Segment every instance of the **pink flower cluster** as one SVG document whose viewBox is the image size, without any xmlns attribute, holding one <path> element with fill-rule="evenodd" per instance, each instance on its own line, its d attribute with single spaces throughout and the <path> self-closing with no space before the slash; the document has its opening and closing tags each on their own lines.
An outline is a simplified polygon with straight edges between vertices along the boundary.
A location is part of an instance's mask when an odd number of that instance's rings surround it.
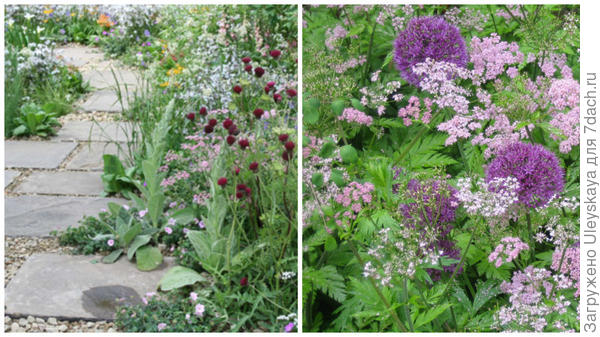
<svg viewBox="0 0 600 337">
<path fill-rule="evenodd" d="M 552 263 L 551 267 L 552 269 L 569 277 L 575 284 L 576 289 L 575 296 L 580 296 L 580 248 L 577 244 L 577 246 L 568 248 L 564 248 L 558 247 L 553 254 L 552 259 Z M 567 249 L 564 252 L 564 257 L 563 254 L 563 249 Z M 561 262 L 561 257 L 562 259 L 562 265 Z"/>
<path fill-rule="evenodd" d="M 342 115 L 338 117 L 338 120 L 361 124 L 369 126 L 373 123 L 373 118 L 367 115 L 363 112 L 353 108 L 347 108 L 343 110 Z"/>
<path fill-rule="evenodd" d="M 352 58 L 343 63 L 338 65 L 336 64 L 332 64 L 333 69 L 336 73 L 341 74 L 345 72 L 350 69 L 355 68 L 365 63 L 366 61 L 366 56 L 361 56 L 358 58 Z"/>
<path fill-rule="evenodd" d="M 476 183 L 477 190 L 472 192 L 472 182 L 470 178 L 460 178 L 457 183 L 458 192 L 456 196 L 463 205 L 467 213 L 471 215 L 482 215 L 492 225 L 496 223 L 501 219 L 507 219 L 512 210 L 512 206 L 518 201 L 518 195 L 519 183 L 515 177 L 508 177 L 504 178 L 498 177 L 486 183 L 484 179 L 479 179 Z"/>
<path fill-rule="evenodd" d="M 477 85 L 487 81 L 495 79 L 505 71 L 505 66 L 519 63 L 523 61 L 524 55 L 519 50 L 519 45 L 515 42 L 509 43 L 502 41 L 497 34 L 493 33 L 488 37 L 481 39 L 475 36 L 471 40 L 471 47 L 470 60 L 473 64 L 473 83 Z M 514 69 L 508 74 L 514 76 Z"/>
<path fill-rule="evenodd" d="M 512 237 L 504 237 L 499 245 L 495 249 L 488 257 L 488 261 L 491 263 L 495 262 L 495 266 L 498 267 L 505 263 L 509 263 L 514 260 L 518 256 L 521 251 L 525 250 L 529 250 L 529 246 L 518 238 Z"/>
<path fill-rule="evenodd" d="M 191 175 L 186 171 L 179 171 L 174 175 L 164 179 L 163 180 L 160 185 L 161 186 L 165 187 L 170 186 L 176 183 L 177 181 L 182 180 L 188 179 Z"/>
<path fill-rule="evenodd" d="M 547 94 L 547 96 L 552 104 L 549 112 L 553 114 L 553 118 L 549 124 L 559 130 L 564 138 L 559 142 L 559 152 L 566 153 L 570 152 L 573 146 L 579 145 L 580 137 L 579 115 L 580 115 L 579 101 L 580 87 L 579 83 L 571 78 L 553 80 Z M 556 140 L 559 140 L 559 135 L 552 134 L 551 137 Z M 562 111 L 568 109 L 566 113 Z"/>
<path fill-rule="evenodd" d="M 371 193 L 374 189 L 374 185 L 369 182 L 362 184 L 356 182 L 352 182 L 343 189 L 343 193 L 336 195 L 335 201 L 345 207 L 351 206 L 352 210 L 357 213 L 361 211 L 363 203 L 370 204 L 372 200 L 372 196 Z"/>
<path fill-rule="evenodd" d="M 327 29 L 326 34 L 327 37 L 325 41 L 325 44 L 329 50 L 333 51 L 335 48 L 335 43 L 337 40 L 345 38 L 347 36 L 348 32 L 345 28 L 338 24 L 333 30 L 330 28 Z"/>
<path fill-rule="evenodd" d="M 403 122 L 405 126 L 410 126 L 414 120 L 420 120 L 427 125 L 431 120 L 431 108 L 434 102 L 429 98 L 425 98 L 424 101 L 425 109 L 421 118 L 420 114 L 421 110 L 421 103 L 419 98 L 415 96 L 411 96 L 408 101 L 408 106 L 398 109 L 398 117 L 403 118 Z"/>
</svg>

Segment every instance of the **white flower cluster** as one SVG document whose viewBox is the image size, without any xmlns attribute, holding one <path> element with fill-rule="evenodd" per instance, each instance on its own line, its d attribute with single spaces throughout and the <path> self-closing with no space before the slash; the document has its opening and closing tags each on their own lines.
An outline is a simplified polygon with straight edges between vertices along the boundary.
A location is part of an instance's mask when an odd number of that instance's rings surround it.
<svg viewBox="0 0 600 337">
<path fill-rule="evenodd" d="M 508 177 L 504 178 L 496 178 L 486 183 L 483 179 L 479 179 L 476 183 L 477 190 L 472 192 L 472 182 L 470 178 L 460 178 L 457 183 L 458 190 L 457 197 L 463 204 L 468 214 L 473 215 L 480 215 L 489 220 L 491 224 L 497 223 L 500 218 L 505 218 L 506 215 L 511 215 L 511 211 L 514 211 L 513 205 L 518 201 L 518 193 L 519 183 L 517 179 L 513 177 Z"/>
<path fill-rule="evenodd" d="M 294 278 L 296 275 L 297 274 L 293 271 L 284 271 L 283 273 L 282 271 L 280 278 L 283 280 L 288 280 Z"/>
<path fill-rule="evenodd" d="M 28 46 L 18 52 L 17 61 L 18 62 L 17 69 L 29 82 L 37 82 L 43 80 L 51 79 L 55 75 L 59 74 L 61 66 L 64 66 L 62 62 L 53 55 L 53 45 L 49 40 L 44 43 L 29 43 Z M 6 66 L 10 66 L 10 64 L 6 64 Z"/>
</svg>

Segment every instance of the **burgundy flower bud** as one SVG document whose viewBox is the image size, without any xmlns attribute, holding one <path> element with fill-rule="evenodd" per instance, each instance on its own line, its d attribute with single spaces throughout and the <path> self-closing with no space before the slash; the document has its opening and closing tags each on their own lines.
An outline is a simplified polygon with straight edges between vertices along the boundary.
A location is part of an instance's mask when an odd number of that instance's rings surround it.
<svg viewBox="0 0 600 337">
<path fill-rule="evenodd" d="M 286 92 L 289 97 L 293 97 L 297 96 L 297 94 L 296 90 L 292 89 L 287 89 Z"/>
<path fill-rule="evenodd" d="M 249 57 L 243 57 L 242 60 L 245 64 L 246 62 L 246 64 L 251 62 L 251 58 Z"/>
<path fill-rule="evenodd" d="M 257 162 L 253 162 L 249 165 L 249 169 L 254 172 L 256 172 L 258 169 L 259 164 Z"/>
<path fill-rule="evenodd" d="M 233 135 L 237 136 L 238 134 L 239 136 L 240 131 L 237 127 L 237 125 L 233 130 Z"/>
<path fill-rule="evenodd" d="M 235 87 L 234 85 L 233 91 L 238 94 L 240 94 L 242 91 L 242 87 L 238 85 L 236 85 Z"/>
<path fill-rule="evenodd" d="M 279 135 L 279 141 L 282 142 L 286 142 L 288 140 L 289 136 L 288 134 L 283 134 Z"/>
<path fill-rule="evenodd" d="M 240 191 L 237 191 L 236 194 L 237 199 L 241 199 L 245 196 L 244 192 Z"/>
<path fill-rule="evenodd" d="M 234 135 L 237 129 L 237 126 L 234 124 L 232 124 L 228 129 L 229 136 L 230 135 Z"/>
<path fill-rule="evenodd" d="M 236 190 L 244 190 L 246 189 L 246 185 L 244 184 L 239 184 L 236 186 Z"/>
<path fill-rule="evenodd" d="M 213 126 L 209 125 L 205 125 L 204 130 L 205 133 L 208 134 L 212 133 L 214 130 Z"/>
<path fill-rule="evenodd" d="M 240 171 L 240 168 L 239 167 L 235 167 L 234 171 L 236 175 L 239 175 Z"/>
<path fill-rule="evenodd" d="M 259 78 L 262 77 L 265 72 L 265 70 L 261 67 L 256 67 L 254 70 L 255 75 Z"/>
<path fill-rule="evenodd" d="M 234 142 L 235 144 L 236 138 L 234 136 L 230 135 L 228 136 L 227 136 L 226 140 L 228 144 L 229 145 L 231 146 Z"/>
<path fill-rule="evenodd" d="M 247 277 L 243 277 L 240 281 L 240 285 L 243 286 L 247 286 L 248 284 L 248 279 Z"/>
<path fill-rule="evenodd" d="M 249 146 L 249 141 L 246 139 L 240 139 L 238 142 L 239 145 L 242 150 L 243 150 Z"/>
<path fill-rule="evenodd" d="M 282 155 L 282 159 L 285 161 L 289 161 L 291 156 L 289 153 L 290 152 L 284 151 Z"/>
<path fill-rule="evenodd" d="M 275 86 L 275 82 L 273 81 L 269 81 L 268 83 L 267 81 L 267 86 L 271 88 Z"/>
<path fill-rule="evenodd" d="M 259 108 L 258 108 L 253 111 L 254 116 L 258 119 L 260 119 L 264 113 L 264 110 Z"/>
<path fill-rule="evenodd" d="M 250 187 L 246 187 L 246 189 L 245 190 L 247 195 L 251 195 L 251 188 Z"/>
<path fill-rule="evenodd" d="M 214 128 L 217 124 L 217 120 L 215 119 L 211 119 L 208 121 L 208 125 L 212 126 Z"/>
<path fill-rule="evenodd" d="M 274 101 L 278 103 L 279 102 L 282 100 L 282 96 L 279 94 L 274 94 L 273 97 Z"/>
<path fill-rule="evenodd" d="M 219 178 L 217 182 L 219 186 L 224 187 L 227 183 L 227 179 L 228 178 L 223 177 Z"/>
<path fill-rule="evenodd" d="M 244 70 L 249 73 L 251 74 L 252 72 L 252 66 L 248 64 L 248 65 L 245 66 Z"/>
<path fill-rule="evenodd" d="M 271 88 L 269 86 L 265 86 L 264 89 L 265 93 L 268 94 Z"/>
<path fill-rule="evenodd" d="M 289 141 L 287 142 L 286 142 L 284 146 L 285 146 L 286 150 L 290 152 L 294 150 L 295 145 L 293 141 Z"/>
<path fill-rule="evenodd" d="M 224 120 L 222 125 L 225 129 L 229 129 L 234 123 L 233 122 L 230 118 L 228 118 Z"/>
<path fill-rule="evenodd" d="M 186 116 L 187 119 L 191 121 L 193 121 L 195 118 L 195 113 L 191 112 L 193 113 L 188 113 Z"/>
<path fill-rule="evenodd" d="M 199 111 L 199 114 L 202 116 L 206 116 L 207 114 L 207 108 L 205 107 L 201 107 Z"/>
<path fill-rule="evenodd" d="M 276 58 L 277 58 L 281 55 L 281 51 L 276 49 L 275 50 L 271 50 L 270 53 L 271 57 Z"/>
</svg>

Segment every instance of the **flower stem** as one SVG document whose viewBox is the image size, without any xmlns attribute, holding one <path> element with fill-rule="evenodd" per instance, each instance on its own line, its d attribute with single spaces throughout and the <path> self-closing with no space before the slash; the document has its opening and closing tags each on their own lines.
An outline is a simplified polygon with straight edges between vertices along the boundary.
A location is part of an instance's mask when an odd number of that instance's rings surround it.
<svg viewBox="0 0 600 337">
<path fill-rule="evenodd" d="M 531 219 L 531 218 L 529 210 L 526 214 L 526 219 L 528 227 L 528 231 L 530 243 L 530 249 L 531 253 L 530 258 L 530 263 L 531 261 L 532 263 L 535 258 L 535 241 L 533 235 Z"/>
<path fill-rule="evenodd" d="M 465 251 L 460 260 L 458 264 L 454 270 L 453 273 L 448 281 L 445 288 L 440 297 L 441 298 L 443 299 L 450 285 L 454 279 L 459 269 L 461 268 L 465 258 L 472 243 L 473 242 L 474 234 L 471 234 L 470 240 L 469 241 L 465 249 Z"/>
<path fill-rule="evenodd" d="M 374 23 L 372 27 L 372 30 L 370 38 L 368 50 L 367 57 L 365 64 L 365 68 L 364 72 L 363 79 L 364 82 L 368 81 L 369 63 L 371 57 L 373 44 L 374 39 L 374 35 L 376 28 L 377 24 L 377 20 L 374 20 Z"/>
<path fill-rule="evenodd" d="M 414 328 L 410 314 L 410 312 L 408 306 L 408 292 L 407 279 L 408 278 L 404 277 L 403 284 L 403 290 L 405 303 L 404 308 L 405 315 L 409 325 L 410 332 L 414 332 Z"/>
</svg>

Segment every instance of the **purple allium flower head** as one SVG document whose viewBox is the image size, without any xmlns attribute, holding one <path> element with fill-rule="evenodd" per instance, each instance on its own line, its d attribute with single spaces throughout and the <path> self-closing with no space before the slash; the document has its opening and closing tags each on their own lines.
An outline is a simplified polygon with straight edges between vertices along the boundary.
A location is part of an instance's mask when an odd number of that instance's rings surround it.
<svg viewBox="0 0 600 337">
<path fill-rule="evenodd" d="M 553 196 L 561 192 L 564 186 L 564 171 L 555 155 L 541 145 L 518 142 L 509 145 L 500 150 L 497 156 L 488 166 L 486 180 L 488 182 L 497 177 L 505 178 L 511 176 L 517 179 L 519 183 L 519 187 L 517 191 L 519 198 L 518 202 L 528 207 L 533 208 L 540 207 L 546 205 Z"/>
<path fill-rule="evenodd" d="M 394 61 L 403 78 L 411 84 L 418 86 L 420 81 L 419 77 L 413 73 L 412 67 L 417 64 L 424 62 L 428 58 L 438 61 L 444 61 L 462 67 L 466 66 L 468 58 L 465 42 L 458 28 L 448 23 L 442 17 L 415 17 L 409 22 L 406 29 L 400 33 L 394 43 L 395 49 Z"/>
</svg>

